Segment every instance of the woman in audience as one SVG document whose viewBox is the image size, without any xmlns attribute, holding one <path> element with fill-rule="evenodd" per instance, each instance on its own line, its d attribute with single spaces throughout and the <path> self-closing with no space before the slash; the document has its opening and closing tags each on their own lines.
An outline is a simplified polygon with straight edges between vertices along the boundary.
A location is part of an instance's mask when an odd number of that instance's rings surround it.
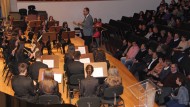
<svg viewBox="0 0 190 107">
<path fill-rule="evenodd" d="M 147 34 L 145 36 L 148 40 L 149 38 L 153 33 L 152 27 L 150 27 Z"/>
<path fill-rule="evenodd" d="M 123 43 L 121 47 L 118 49 L 117 50 L 115 53 L 114 57 L 118 59 L 119 59 L 123 56 L 122 55 L 127 47 L 128 47 L 128 43 L 127 40 L 124 39 L 122 43 Z"/>
<path fill-rule="evenodd" d="M 159 61 L 155 67 L 150 71 L 149 71 L 147 75 L 149 75 L 160 74 L 160 73 L 164 66 L 165 59 L 161 57 L 160 56 Z"/>
<path fill-rule="evenodd" d="M 178 76 L 176 80 L 176 83 L 179 87 L 178 94 L 176 96 L 173 94 L 171 94 L 171 99 L 168 103 L 167 101 L 167 105 L 166 103 L 167 107 L 186 107 L 188 105 L 189 101 L 189 94 L 187 88 L 185 86 L 185 77 L 183 76 Z"/>
<path fill-rule="evenodd" d="M 95 39 L 97 46 L 98 48 L 99 46 L 100 42 L 99 44 L 100 40 L 100 35 L 101 37 L 100 31 L 98 27 L 95 28 L 95 33 L 93 35 L 94 40 Z"/>
<path fill-rule="evenodd" d="M 43 80 L 39 82 L 39 95 L 56 95 L 60 97 L 61 99 L 61 94 L 59 92 L 58 82 L 54 80 L 54 74 L 52 70 L 53 69 L 48 68 L 44 71 L 43 76 Z"/>
<path fill-rule="evenodd" d="M 186 36 L 182 36 L 181 39 L 180 43 L 179 44 L 176 48 L 172 49 L 175 51 L 181 51 L 181 52 L 188 48 L 189 47 L 188 43 L 187 38 Z"/>
<path fill-rule="evenodd" d="M 68 66 L 67 68 L 68 64 L 69 64 L 73 62 L 74 61 L 73 57 L 75 50 L 75 48 L 74 43 L 73 45 L 72 43 L 68 45 L 68 49 L 66 54 L 65 52 L 64 61 L 64 70 L 66 74 L 68 68 Z"/>
</svg>

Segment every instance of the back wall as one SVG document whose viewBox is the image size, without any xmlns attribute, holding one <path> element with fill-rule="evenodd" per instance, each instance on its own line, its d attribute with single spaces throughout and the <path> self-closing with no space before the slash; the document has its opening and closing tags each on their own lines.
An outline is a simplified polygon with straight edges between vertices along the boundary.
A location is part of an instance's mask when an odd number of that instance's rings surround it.
<svg viewBox="0 0 190 107">
<path fill-rule="evenodd" d="M 154 9 L 154 11 L 159 4 L 161 0 L 122 0 L 102 1 L 81 1 L 61 2 L 42 2 L 22 1 L 18 2 L 15 0 L 11 0 L 11 11 L 18 11 L 18 9 L 23 8 L 27 8 L 28 5 L 34 5 L 36 6 L 36 10 L 43 10 L 47 11 L 49 17 L 50 15 L 54 16 L 54 19 L 59 21 L 62 23 L 63 21 L 67 21 L 69 23 L 69 27 L 74 28 L 75 25 L 72 24 L 73 21 L 81 21 L 85 18 L 84 17 L 82 13 L 84 7 L 89 7 L 90 9 L 90 14 L 95 18 L 101 18 L 102 20 L 102 22 L 107 23 L 111 19 L 119 20 L 123 16 L 132 16 L 134 12 L 138 12 L 141 10 L 147 10 Z"/>
</svg>

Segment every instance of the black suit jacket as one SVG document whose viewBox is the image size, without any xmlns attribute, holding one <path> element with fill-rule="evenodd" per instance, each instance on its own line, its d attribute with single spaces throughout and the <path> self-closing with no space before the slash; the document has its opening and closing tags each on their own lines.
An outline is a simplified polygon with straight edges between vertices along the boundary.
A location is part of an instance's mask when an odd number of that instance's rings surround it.
<svg viewBox="0 0 190 107">
<path fill-rule="evenodd" d="M 147 69 L 149 65 L 150 65 L 150 68 L 148 69 L 149 71 L 152 70 L 158 64 L 158 58 L 156 60 L 154 60 L 154 62 L 152 64 L 151 63 L 152 61 L 148 64 Z M 151 65 L 150 64 L 151 64 Z"/>
<path fill-rule="evenodd" d="M 76 74 L 84 74 L 84 64 L 78 61 L 74 61 L 68 65 L 68 77 L 69 77 Z"/>
<path fill-rule="evenodd" d="M 35 90 L 33 82 L 33 80 L 28 77 L 20 75 L 16 76 L 15 75 L 12 79 L 12 89 L 13 89 L 15 93 L 14 95 L 21 98 L 29 98 L 35 95 L 35 91 L 33 90 Z"/>
<path fill-rule="evenodd" d="M 30 76 L 33 80 L 38 80 L 38 77 L 40 68 L 47 68 L 49 67 L 45 64 L 39 61 L 37 61 L 35 62 L 29 66 L 29 68 L 28 72 Z"/>
<path fill-rule="evenodd" d="M 83 80 L 81 80 L 80 89 L 80 95 L 83 97 L 87 97 L 96 95 L 96 91 L 99 84 L 97 79 L 93 77 L 89 77 Z"/>
</svg>

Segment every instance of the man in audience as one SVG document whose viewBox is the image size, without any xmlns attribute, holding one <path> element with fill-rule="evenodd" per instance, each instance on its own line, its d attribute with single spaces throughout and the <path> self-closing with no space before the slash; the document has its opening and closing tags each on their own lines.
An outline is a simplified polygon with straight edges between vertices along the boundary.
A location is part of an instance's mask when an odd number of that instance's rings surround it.
<svg viewBox="0 0 190 107">
<path fill-rule="evenodd" d="M 139 50 L 139 48 L 136 42 L 134 40 L 132 43 L 132 46 L 129 50 L 126 55 L 126 57 L 121 57 L 121 62 L 126 65 L 127 65 L 127 68 L 130 69 L 130 64 L 127 63 L 131 63 L 131 62 L 135 57 L 137 54 Z"/>
<path fill-rule="evenodd" d="M 137 74 L 135 73 L 138 72 L 144 69 L 144 66 L 146 66 L 150 63 L 152 59 L 153 51 L 154 50 L 150 49 L 148 50 L 148 54 L 144 57 L 141 59 L 135 60 L 133 63 L 132 67 L 130 69 L 130 73 L 131 71 L 133 75 Z"/>
<path fill-rule="evenodd" d="M 14 94 L 15 96 L 24 100 L 26 100 L 30 102 L 34 102 L 35 90 L 34 85 L 36 85 L 36 81 L 35 83 L 33 80 L 26 76 L 27 74 L 27 64 L 25 63 L 20 63 L 18 67 L 19 71 L 19 75 L 13 77 L 12 80 L 12 88 L 14 92 Z"/>
<path fill-rule="evenodd" d="M 80 59 L 81 54 L 80 51 L 75 51 L 74 56 L 74 61 L 68 65 L 68 78 L 73 75 L 78 74 L 84 74 L 84 64 L 79 61 Z"/>
<path fill-rule="evenodd" d="M 174 90 L 178 87 L 176 83 L 177 76 L 182 75 L 182 74 L 178 72 L 178 68 L 176 64 L 171 64 L 171 71 L 164 79 L 157 83 L 158 86 L 161 87 L 161 94 L 156 97 L 156 99 L 159 105 L 160 103 L 161 105 L 165 103 L 167 101 L 165 101 L 168 95 L 169 96 L 172 92 L 172 90 Z"/>
<path fill-rule="evenodd" d="M 87 65 L 86 67 L 86 71 L 87 77 L 83 80 L 81 80 L 80 89 L 80 94 L 83 98 L 84 97 L 96 96 L 96 91 L 99 84 L 98 85 L 98 80 L 91 76 L 94 70 L 93 66 L 91 65 Z"/>
<path fill-rule="evenodd" d="M 38 51 L 35 53 L 36 61 L 34 63 L 29 66 L 29 71 L 28 72 L 31 78 L 37 82 L 40 68 L 47 68 L 49 67 L 45 64 L 41 62 L 41 53 L 42 52 Z"/>
</svg>

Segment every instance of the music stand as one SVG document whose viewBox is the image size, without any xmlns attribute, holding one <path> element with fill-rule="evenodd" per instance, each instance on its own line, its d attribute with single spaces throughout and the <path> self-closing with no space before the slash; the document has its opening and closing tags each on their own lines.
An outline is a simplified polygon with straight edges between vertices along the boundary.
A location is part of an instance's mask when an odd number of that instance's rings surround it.
<svg viewBox="0 0 190 107">
<path fill-rule="evenodd" d="M 91 63 L 84 63 L 84 74 L 86 78 L 87 75 L 85 70 L 87 65 L 89 65 L 89 64 L 93 66 L 94 70 L 92 74 L 93 77 L 98 78 L 107 77 L 108 76 L 107 67 L 107 63 L 105 62 L 95 62 Z"/>
<path fill-rule="evenodd" d="M 94 57 L 92 53 L 85 53 L 87 54 L 82 54 L 80 58 L 80 60 L 82 63 L 86 63 L 88 62 L 84 62 L 88 60 L 87 58 L 89 58 L 90 62 L 94 62 Z"/>
<path fill-rule="evenodd" d="M 63 34 L 61 35 L 63 39 L 66 39 L 75 38 L 75 31 L 66 31 L 61 33 Z"/>
<path fill-rule="evenodd" d="M 51 26 L 55 26 L 55 25 L 59 26 L 59 21 L 48 21 L 47 24 L 48 26 L 46 27 L 50 28 Z"/>
<path fill-rule="evenodd" d="M 60 69 L 56 68 L 51 69 L 53 70 L 54 76 L 54 80 L 58 82 L 58 83 L 62 83 L 63 77 L 63 73 Z M 43 74 L 46 68 L 41 68 L 39 71 L 38 82 L 42 81 L 44 77 L 43 78 Z"/>
<path fill-rule="evenodd" d="M 42 41 L 46 41 L 46 43 L 49 39 L 51 43 L 53 41 L 56 40 L 57 40 L 57 36 L 55 32 L 45 32 L 47 33 L 43 33 L 42 37 Z"/>
<path fill-rule="evenodd" d="M 27 15 L 28 19 L 28 21 L 32 21 L 37 19 L 37 16 L 35 15 L 30 14 L 32 15 Z"/>
<path fill-rule="evenodd" d="M 87 46 L 75 46 L 76 51 L 80 51 L 81 54 L 84 54 L 89 53 L 88 48 Z"/>
<path fill-rule="evenodd" d="M 48 68 L 59 68 L 59 56 L 57 55 L 42 55 L 42 62 L 48 65 Z"/>
<path fill-rule="evenodd" d="M 54 32 L 59 33 L 61 28 L 61 26 L 52 26 L 49 28 L 49 32 Z"/>
<path fill-rule="evenodd" d="M 30 28 L 35 27 L 37 27 L 41 25 L 42 21 L 40 20 L 33 20 L 28 22 L 30 23 L 29 24 Z"/>
</svg>

